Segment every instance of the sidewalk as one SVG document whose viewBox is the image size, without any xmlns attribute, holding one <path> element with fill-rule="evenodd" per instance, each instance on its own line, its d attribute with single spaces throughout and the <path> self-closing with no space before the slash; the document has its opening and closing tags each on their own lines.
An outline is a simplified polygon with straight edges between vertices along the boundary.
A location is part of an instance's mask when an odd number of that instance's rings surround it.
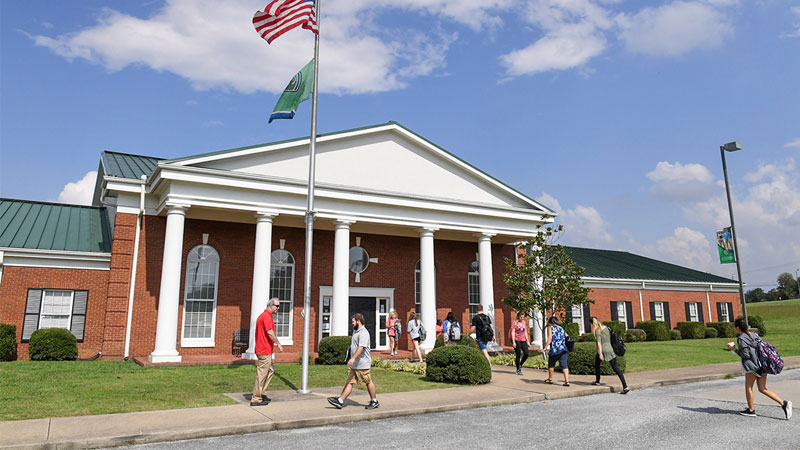
<svg viewBox="0 0 800 450">
<path fill-rule="evenodd" d="M 249 408 L 249 393 L 228 394 L 240 404 L 214 407 L 104 415 L 0 422 L 0 447 L 6 449 L 48 449 L 106 447 L 298 428 L 445 411 L 539 401 L 621 391 L 617 376 L 603 376 L 603 386 L 591 386 L 594 376 L 570 375 L 571 387 L 561 386 L 562 374 L 556 373 L 553 385 L 543 383 L 546 371 L 526 369 L 524 376 L 516 376 L 512 367 L 494 366 L 492 382 L 487 385 L 383 394 L 378 385 L 379 409 L 367 411 L 363 407 L 369 400 L 366 392 L 356 389 L 340 411 L 327 404 L 326 397 L 339 394 L 341 387 L 313 389 L 313 394 L 301 395 L 291 391 L 272 391 L 270 406 Z M 741 375 L 740 363 L 736 362 L 687 368 L 631 373 L 625 375 L 630 387 L 636 389 L 721 379 Z M 800 356 L 784 358 L 786 370 L 800 368 Z"/>
</svg>

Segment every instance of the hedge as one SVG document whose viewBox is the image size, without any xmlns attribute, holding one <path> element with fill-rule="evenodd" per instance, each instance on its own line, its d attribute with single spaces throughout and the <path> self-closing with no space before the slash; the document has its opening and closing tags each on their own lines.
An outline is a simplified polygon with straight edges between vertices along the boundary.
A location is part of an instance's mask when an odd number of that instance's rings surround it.
<svg viewBox="0 0 800 450">
<path fill-rule="evenodd" d="M 715 328 L 717 331 L 717 337 L 733 338 L 737 336 L 736 335 L 734 324 L 731 322 L 708 322 L 705 326 Z"/>
<path fill-rule="evenodd" d="M 671 330 L 670 331 L 670 340 L 681 340 L 682 338 L 681 333 L 679 330 L 673 329 Z"/>
<path fill-rule="evenodd" d="M 645 331 L 640 329 L 628 329 L 625 334 L 624 338 L 625 342 L 641 342 L 646 340 L 647 335 Z"/>
<path fill-rule="evenodd" d="M 757 333 L 762 337 L 767 335 L 767 330 L 763 320 L 760 316 L 756 316 L 750 315 L 752 316 L 748 316 L 748 323 L 749 327 L 754 328 L 758 328 L 759 332 Z M 739 316 L 740 319 L 744 316 Z"/>
<path fill-rule="evenodd" d="M 75 360 L 78 354 L 76 337 L 69 330 L 58 328 L 45 328 L 34 331 L 31 336 L 29 342 L 29 353 L 31 360 L 50 361 Z"/>
<path fill-rule="evenodd" d="M 342 365 L 347 364 L 345 360 L 347 349 L 350 346 L 352 337 L 348 336 L 330 336 L 322 339 L 319 344 L 319 356 L 317 359 L 317 364 L 328 365 Z"/>
<path fill-rule="evenodd" d="M 569 353 L 568 361 L 569 369 L 571 374 L 577 374 L 594 375 L 594 368 L 595 358 L 597 354 L 597 344 L 590 342 L 578 342 L 575 346 L 573 351 Z M 602 361 L 601 366 L 601 375 L 610 375 L 615 373 L 607 361 Z M 624 371 L 626 366 L 625 356 L 618 356 L 617 360 L 620 370 Z M 560 367 L 559 363 L 556 367 Z"/>
<path fill-rule="evenodd" d="M 0 361 L 11 361 L 16 359 L 17 355 L 16 329 L 16 325 L 0 323 Z"/>
<path fill-rule="evenodd" d="M 479 349 L 479 347 L 476 340 L 472 338 L 466 334 L 462 334 L 462 338 L 459 342 L 458 340 L 456 345 L 470 346 L 476 349 Z M 444 346 L 444 339 L 443 335 L 440 335 L 436 338 L 434 348 L 438 348 Z"/>
<path fill-rule="evenodd" d="M 580 342 L 596 342 L 596 336 L 592 333 L 584 333 L 582 334 L 581 334 L 578 340 Z"/>
<path fill-rule="evenodd" d="M 456 345 L 436 348 L 429 352 L 426 359 L 426 378 L 431 381 L 464 384 L 485 384 L 491 382 L 491 366 L 481 351 L 466 345 Z"/>
<path fill-rule="evenodd" d="M 609 327 L 620 336 L 623 337 L 625 334 L 627 328 L 625 323 L 620 321 L 604 321 L 602 325 Z"/>
<path fill-rule="evenodd" d="M 566 322 L 568 323 L 564 323 L 560 326 L 565 330 L 566 334 L 575 338 L 580 335 L 580 328 L 578 323 L 572 322 Z"/>
<path fill-rule="evenodd" d="M 670 339 L 669 330 L 665 321 L 659 321 L 651 320 L 649 321 L 641 321 L 636 324 L 636 328 L 645 331 L 647 341 L 666 341 Z"/>
<path fill-rule="evenodd" d="M 680 331 L 682 339 L 701 339 L 705 338 L 705 325 L 700 322 L 691 322 L 686 321 L 682 322 L 678 322 L 676 328 Z"/>
<path fill-rule="evenodd" d="M 705 338 L 715 338 L 719 335 L 716 329 L 711 327 L 706 327 L 705 330 Z"/>
</svg>

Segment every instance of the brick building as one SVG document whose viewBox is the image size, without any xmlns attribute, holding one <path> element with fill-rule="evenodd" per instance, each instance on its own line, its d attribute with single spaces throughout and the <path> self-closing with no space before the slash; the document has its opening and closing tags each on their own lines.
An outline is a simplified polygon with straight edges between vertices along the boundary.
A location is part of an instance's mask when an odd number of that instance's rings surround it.
<svg viewBox="0 0 800 450">
<path fill-rule="evenodd" d="M 142 357 L 156 363 L 180 361 L 191 355 L 231 355 L 234 332 L 249 329 L 271 296 L 281 299 L 275 327 L 287 353 L 300 353 L 302 347 L 306 193 L 308 168 L 308 137 L 170 160 L 110 152 L 102 153 L 93 203 L 88 207 L 0 199 L 0 322 L 17 324 L 20 358 L 27 358 L 27 339 L 35 329 L 47 326 L 69 327 L 78 338 L 81 358 L 102 352 L 104 358 Z M 384 322 L 391 308 L 405 321 L 412 310 L 419 311 L 428 330 L 451 310 L 465 325 L 481 303 L 494 317 L 501 340 L 513 317 L 502 304 L 504 260 L 514 258 L 517 244 L 535 233 L 539 225 L 551 223 L 554 212 L 394 122 L 324 135 L 317 139 L 316 216 L 313 248 L 310 329 L 312 352 L 322 336 L 348 334 L 350 314 L 363 313 L 377 350 L 388 346 Z M 653 316 L 677 323 L 684 308 L 692 320 L 716 320 L 708 305 L 725 304 L 726 320 L 738 313 L 736 285 L 730 280 L 620 252 L 573 249 L 575 260 L 587 268 L 586 278 L 597 304 L 571 314 L 581 325 L 590 313 L 603 319 L 620 318 L 629 323 Z M 433 347 L 434 334 L 430 332 L 422 347 Z M 243 358 L 254 358 L 251 346 L 243 352 Z"/>
</svg>

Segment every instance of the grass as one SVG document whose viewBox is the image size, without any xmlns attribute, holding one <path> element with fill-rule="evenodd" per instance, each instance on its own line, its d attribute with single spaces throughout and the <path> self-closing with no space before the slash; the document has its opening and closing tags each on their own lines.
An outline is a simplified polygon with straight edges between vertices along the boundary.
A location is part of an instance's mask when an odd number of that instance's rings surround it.
<svg viewBox="0 0 800 450">
<path fill-rule="evenodd" d="M 628 343 L 626 355 L 627 363 L 627 371 L 632 372 L 677 368 L 739 361 L 738 357 L 725 349 L 727 338 L 652 342 Z M 793 300 L 748 304 L 748 315 L 759 315 L 764 319 L 768 334 L 763 338 L 776 347 L 782 356 L 800 356 L 800 299 Z"/>
<path fill-rule="evenodd" d="M 0 364 L 0 417 L 2 421 L 171 409 L 225 405 L 236 403 L 223 393 L 251 392 L 255 378 L 255 367 L 251 365 L 222 366 L 166 367 L 143 368 L 132 362 L 111 361 L 69 362 L 14 361 Z M 429 382 L 418 375 L 373 368 L 373 379 L 381 393 L 454 387 L 450 384 Z M 312 388 L 343 386 L 347 369 L 343 366 L 324 366 L 310 365 L 309 370 L 309 384 Z M 278 364 L 268 390 L 298 389 L 301 377 L 301 365 Z"/>
</svg>

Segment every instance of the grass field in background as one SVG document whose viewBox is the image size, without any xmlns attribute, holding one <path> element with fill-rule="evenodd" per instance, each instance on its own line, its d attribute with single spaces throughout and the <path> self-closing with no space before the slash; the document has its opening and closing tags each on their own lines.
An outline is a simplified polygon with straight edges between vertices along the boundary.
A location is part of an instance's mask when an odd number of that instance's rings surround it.
<svg viewBox="0 0 800 450">
<path fill-rule="evenodd" d="M 628 372 L 633 372 L 655 370 L 731 362 L 738 362 L 740 358 L 725 349 L 727 338 L 652 342 L 628 343 L 626 355 Z M 764 319 L 768 334 L 762 338 L 775 346 L 782 356 L 793 356 L 800 355 L 800 299 L 747 304 L 748 315 L 759 315 Z"/>
<path fill-rule="evenodd" d="M 13 361 L 0 364 L 0 421 L 87 415 L 213 406 L 235 404 L 233 400 L 222 394 L 238 392 L 252 392 L 256 370 L 254 365 L 173 367 L 142 367 L 132 362 L 110 361 L 73 361 L 69 362 Z M 414 374 L 373 368 L 372 374 L 379 393 L 422 390 L 450 387 L 455 385 L 429 382 Z M 343 386 L 346 378 L 347 370 L 345 366 L 326 366 L 310 365 L 309 370 L 309 386 L 313 388 Z M 301 377 L 301 365 L 278 364 L 268 390 L 298 389 Z"/>
</svg>

